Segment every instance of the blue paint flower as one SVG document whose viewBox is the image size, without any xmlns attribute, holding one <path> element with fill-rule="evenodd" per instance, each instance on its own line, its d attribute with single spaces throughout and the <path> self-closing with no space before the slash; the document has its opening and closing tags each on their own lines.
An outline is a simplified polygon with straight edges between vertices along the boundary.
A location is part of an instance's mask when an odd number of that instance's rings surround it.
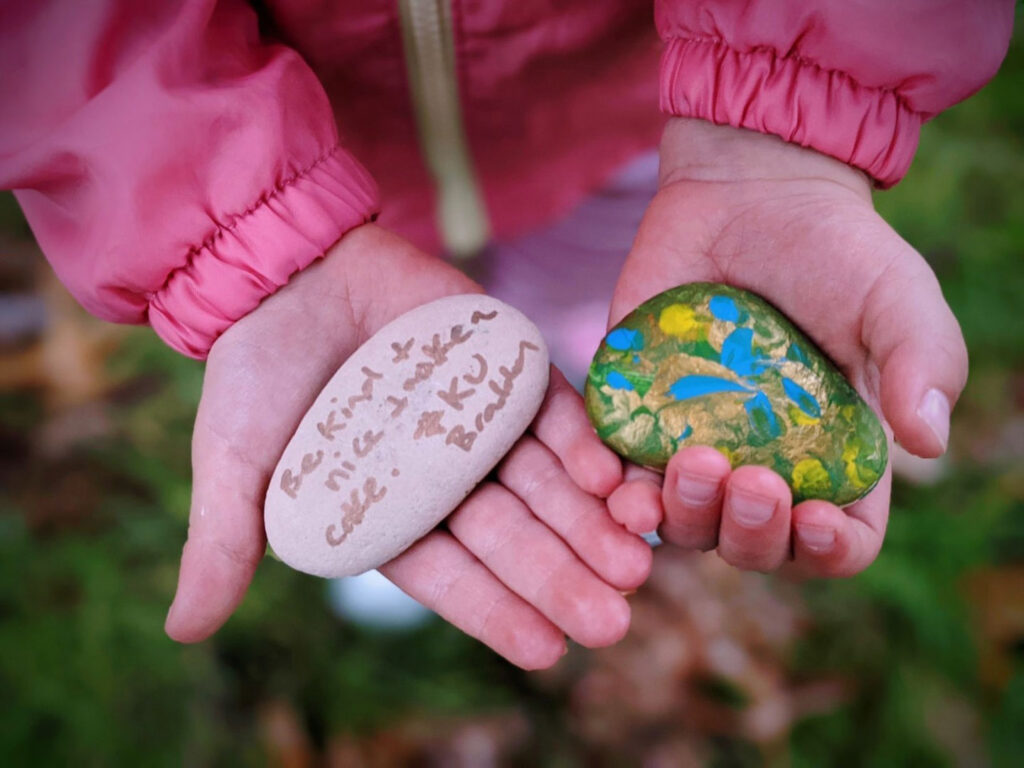
<svg viewBox="0 0 1024 768">
<path fill-rule="evenodd" d="M 679 379 L 670 386 L 668 393 L 677 400 L 684 400 L 722 392 L 750 392 L 751 390 L 731 381 L 714 376 L 694 375 L 688 375 Z"/>
<path fill-rule="evenodd" d="M 821 414 L 821 410 L 819 405 L 815 398 L 797 383 L 788 378 L 783 377 L 782 381 L 784 390 L 787 396 L 806 414 L 814 418 L 820 418 Z"/>
<path fill-rule="evenodd" d="M 753 349 L 753 330 L 749 328 L 737 328 L 724 340 L 720 356 L 721 363 L 739 376 L 747 377 L 759 375 L 771 364 L 771 360 Z"/>
<path fill-rule="evenodd" d="M 642 350 L 644 346 L 644 339 L 641 331 L 625 328 L 617 328 L 607 335 L 605 342 L 610 348 L 620 351 L 635 350 Z"/>
<path fill-rule="evenodd" d="M 633 390 L 634 388 L 633 384 L 622 374 L 617 371 L 610 371 L 607 375 L 606 379 L 609 386 L 614 389 L 625 390 Z"/>
<path fill-rule="evenodd" d="M 677 442 L 681 442 L 693 434 L 693 430 L 691 425 L 687 424 L 685 428 L 681 434 L 676 438 Z"/>
<path fill-rule="evenodd" d="M 713 296 L 709 303 L 709 308 L 713 316 L 718 320 L 734 322 L 738 322 L 740 318 L 740 311 L 732 298 L 725 296 Z"/>
</svg>

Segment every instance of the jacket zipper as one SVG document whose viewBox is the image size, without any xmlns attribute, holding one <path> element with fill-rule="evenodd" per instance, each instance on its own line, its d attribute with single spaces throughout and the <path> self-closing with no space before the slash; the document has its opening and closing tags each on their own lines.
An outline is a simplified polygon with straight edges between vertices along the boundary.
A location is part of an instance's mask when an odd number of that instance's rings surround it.
<svg viewBox="0 0 1024 768">
<path fill-rule="evenodd" d="M 405 55 L 421 149 L 437 186 L 439 227 L 446 250 L 458 257 L 468 257 L 478 252 L 486 243 L 489 233 L 488 219 L 470 156 L 462 119 L 457 83 L 450 0 L 398 0 Z"/>
</svg>

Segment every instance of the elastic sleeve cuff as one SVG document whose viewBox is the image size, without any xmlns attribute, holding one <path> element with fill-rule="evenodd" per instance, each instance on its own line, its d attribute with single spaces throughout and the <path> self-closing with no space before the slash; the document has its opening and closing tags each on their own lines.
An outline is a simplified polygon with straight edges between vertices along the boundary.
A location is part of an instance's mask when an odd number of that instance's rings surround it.
<svg viewBox="0 0 1024 768">
<path fill-rule="evenodd" d="M 204 359 L 213 343 L 230 325 L 253 310 L 263 299 L 287 283 L 290 277 L 324 254 L 346 231 L 372 220 L 379 211 L 377 186 L 366 170 L 344 150 L 338 146 L 306 168 L 268 191 L 248 210 L 221 224 L 213 235 L 190 251 L 184 265 L 171 273 L 159 289 L 148 295 L 148 321 L 159 336 L 174 349 L 196 359 Z"/>
<path fill-rule="evenodd" d="M 660 101 L 662 111 L 671 115 L 699 118 L 720 124 L 776 135 L 789 142 L 814 149 L 867 172 L 882 188 L 896 184 L 908 170 L 916 150 L 923 115 L 908 108 L 899 95 L 891 90 L 864 86 L 843 72 L 824 69 L 801 58 L 780 56 L 768 47 L 738 51 L 717 40 L 693 38 L 669 39 L 661 64 Z"/>
</svg>

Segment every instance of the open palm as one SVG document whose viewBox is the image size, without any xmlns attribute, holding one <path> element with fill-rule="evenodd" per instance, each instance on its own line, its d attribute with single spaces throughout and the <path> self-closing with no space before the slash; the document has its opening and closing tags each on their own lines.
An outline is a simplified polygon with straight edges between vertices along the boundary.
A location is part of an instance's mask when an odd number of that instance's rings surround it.
<svg viewBox="0 0 1024 768">
<path fill-rule="evenodd" d="M 215 344 L 209 357 L 193 439 L 193 491 L 188 540 L 184 549 L 177 593 L 166 622 L 167 633 L 184 643 L 202 640 L 218 629 L 240 602 L 264 552 L 263 500 L 274 466 L 300 420 L 333 373 L 362 342 L 397 315 L 441 296 L 480 291 L 477 285 L 456 270 L 371 224 L 348 233 L 327 255 L 229 329 Z M 547 395 L 529 432 L 514 446 L 491 480 L 481 484 L 448 519 L 446 527 L 432 532 L 380 570 L 405 591 L 518 665 L 532 669 L 552 665 L 565 650 L 565 634 L 589 647 L 618 641 L 629 626 L 629 607 L 619 591 L 637 587 L 647 576 L 652 558 L 647 544 L 612 521 L 603 499 L 621 482 L 621 463 L 592 433 L 579 396 L 555 369 Z"/>
<path fill-rule="evenodd" d="M 700 281 L 722 282 L 757 293 L 783 311 L 836 362 L 863 397 L 882 417 L 888 434 L 917 456 L 937 456 L 945 450 L 950 409 L 966 382 L 967 356 L 960 330 L 927 263 L 881 219 L 872 207 L 869 182 L 863 174 L 813 151 L 789 145 L 774 137 L 684 120 L 669 124 L 662 144 L 660 188 L 646 214 L 615 291 L 610 316 L 613 325 L 645 299 L 678 284 Z M 660 520 L 662 538 L 684 547 L 717 550 L 728 561 L 742 568 L 771 571 L 792 556 L 806 571 L 818 575 L 851 575 L 871 564 L 880 549 L 888 517 L 891 474 L 888 470 L 870 495 L 844 509 L 817 499 L 792 506 L 791 493 L 782 478 L 764 467 L 730 468 L 728 460 L 712 448 L 695 446 L 679 452 L 668 465 L 664 478 L 632 467 L 625 483 L 608 501 L 613 515 L 633 530 L 649 529 Z"/>
</svg>

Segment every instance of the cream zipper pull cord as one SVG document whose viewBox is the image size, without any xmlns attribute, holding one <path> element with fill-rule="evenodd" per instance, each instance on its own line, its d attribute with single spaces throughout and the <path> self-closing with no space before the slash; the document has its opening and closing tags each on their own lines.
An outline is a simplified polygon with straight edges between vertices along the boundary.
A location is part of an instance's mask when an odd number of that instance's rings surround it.
<svg viewBox="0 0 1024 768">
<path fill-rule="evenodd" d="M 451 15 L 448 0 L 398 0 L 408 74 L 422 151 L 437 186 L 439 226 L 445 248 L 458 258 L 470 257 L 482 249 L 489 237 L 488 219 L 469 153 L 459 102 Z"/>
</svg>

